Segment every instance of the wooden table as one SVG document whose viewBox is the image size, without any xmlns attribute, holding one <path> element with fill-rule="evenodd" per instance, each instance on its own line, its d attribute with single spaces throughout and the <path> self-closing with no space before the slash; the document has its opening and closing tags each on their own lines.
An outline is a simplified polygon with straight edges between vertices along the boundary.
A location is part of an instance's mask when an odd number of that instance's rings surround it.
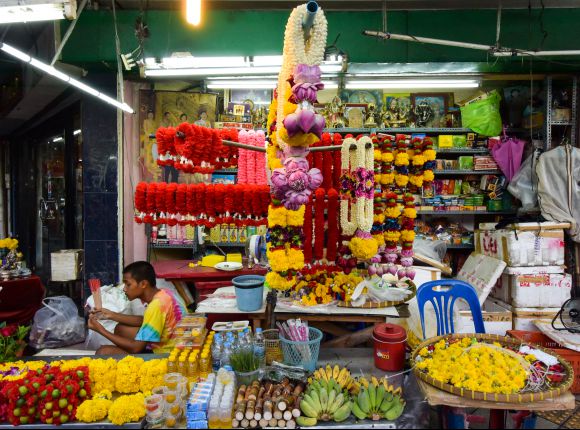
<svg viewBox="0 0 580 430">
<path fill-rule="evenodd" d="M 267 270 L 257 266 L 251 269 L 245 267 L 240 270 L 234 271 L 224 271 L 209 267 L 196 266 L 194 267 L 188 267 L 192 260 L 170 260 L 166 261 L 158 261 L 152 263 L 158 278 L 164 279 L 172 283 L 188 305 L 198 302 L 199 296 L 195 286 L 196 282 L 207 282 L 228 281 L 238 276 L 245 275 L 265 275 Z"/>
</svg>

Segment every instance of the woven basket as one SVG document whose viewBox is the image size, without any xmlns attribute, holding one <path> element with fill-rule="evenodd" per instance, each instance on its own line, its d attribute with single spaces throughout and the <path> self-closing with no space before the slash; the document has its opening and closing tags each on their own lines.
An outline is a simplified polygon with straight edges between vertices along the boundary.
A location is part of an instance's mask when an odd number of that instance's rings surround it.
<svg viewBox="0 0 580 430">
<path fill-rule="evenodd" d="M 535 345 L 531 345 L 532 347 L 546 352 L 557 357 L 560 363 L 565 367 L 567 374 L 567 378 L 555 388 L 545 391 L 533 393 L 521 393 L 510 394 L 488 393 L 458 388 L 430 377 L 428 374 L 420 370 L 415 367 L 416 363 L 415 359 L 422 348 L 436 343 L 442 339 L 450 339 L 475 338 L 480 341 L 497 342 L 504 346 L 519 347 L 523 342 L 506 337 L 490 334 L 453 334 L 431 338 L 420 344 L 412 353 L 412 366 L 417 377 L 435 387 L 453 394 L 475 400 L 479 400 L 512 403 L 526 403 L 558 397 L 565 392 L 569 390 L 574 380 L 574 373 L 570 364 L 552 351 Z"/>
<path fill-rule="evenodd" d="M 356 307 L 352 306 L 351 302 L 339 301 L 337 304 L 338 307 L 345 307 L 359 309 L 372 309 L 390 307 L 400 305 L 405 303 L 409 301 L 416 296 L 416 287 L 413 282 L 409 288 L 414 292 L 403 301 L 393 301 L 375 302 L 371 302 L 367 301 L 363 306 Z"/>
</svg>

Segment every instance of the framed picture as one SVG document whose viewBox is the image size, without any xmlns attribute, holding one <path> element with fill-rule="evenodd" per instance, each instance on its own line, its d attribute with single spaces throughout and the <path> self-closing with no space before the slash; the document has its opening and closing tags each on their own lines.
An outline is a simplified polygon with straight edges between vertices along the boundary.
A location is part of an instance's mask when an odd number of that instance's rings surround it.
<svg viewBox="0 0 580 430">
<path fill-rule="evenodd" d="M 347 121 L 347 127 L 352 128 L 363 128 L 365 117 L 365 111 L 367 107 L 367 104 L 357 103 L 347 103 L 345 106 L 345 118 Z"/>
<path fill-rule="evenodd" d="M 211 179 L 212 184 L 235 184 L 236 182 L 236 174 L 229 174 L 225 173 L 223 174 L 219 174 L 213 173 L 212 176 L 212 181 Z"/>
<path fill-rule="evenodd" d="M 359 90 L 343 90 L 340 95 L 341 99 L 345 102 L 348 103 L 363 104 L 367 105 L 372 103 L 378 108 L 380 105 L 382 100 L 382 96 L 380 91 Z"/>
<path fill-rule="evenodd" d="M 448 108 L 449 98 L 449 94 L 445 93 L 415 93 L 411 95 L 411 101 L 414 110 L 419 104 L 426 103 L 430 106 L 433 111 L 433 115 L 426 125 L 426 127 L 438 127 L 445 126 L 445 115 Z"/>
<path fill-rule="evenodd" d="M 396 109 L 399 107 L 403 107 L 409 110 L 411 109 L 411 93 L 383 93 L 383 106 L 386 106 L 386 109 Z"/>
</svg>

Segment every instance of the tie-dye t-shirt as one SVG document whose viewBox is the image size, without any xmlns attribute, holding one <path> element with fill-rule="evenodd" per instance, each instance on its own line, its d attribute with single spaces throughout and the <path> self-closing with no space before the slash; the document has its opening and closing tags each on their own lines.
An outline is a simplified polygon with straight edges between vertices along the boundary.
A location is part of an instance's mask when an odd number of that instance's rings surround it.
<svg viewBox="0 0 580 430">
<path fill-rule="evenodd" d="M 135 339 L 141 341 L 149 342 L 154 352 L 163 352 L 165 347 L 169 344 L 173 336 L 175 327 L 187 312 L 186 308 L 182 300 L 169 290 L 162 289 L 157 292 L 152 301 L 148 304 L 143 317 L 143 323 L 137 334 Z"/>
</svg>

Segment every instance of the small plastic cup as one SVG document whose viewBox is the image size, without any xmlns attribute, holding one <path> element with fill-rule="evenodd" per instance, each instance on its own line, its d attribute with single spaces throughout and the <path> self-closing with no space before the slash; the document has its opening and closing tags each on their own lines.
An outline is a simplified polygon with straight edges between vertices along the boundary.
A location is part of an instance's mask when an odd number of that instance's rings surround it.
<svg viewBox="0 0 580 430">
<path fill-rule="evenodd" d="M 153 394 L 145 399 L 145 403 L 147 414 L 153 417 L 162 415 L 163 411 L 163 406 L 164 400 L 163 395 L 159 394 Z"/>
<path fill-rule="evenodd" d="M 179 381 L 182 379 L 182 375 L 179 373 L 169 373 L 165 375 L 164 376 L 164 382 L 168 389 L 173 390 L 177 389 Z"/>
</svg>

